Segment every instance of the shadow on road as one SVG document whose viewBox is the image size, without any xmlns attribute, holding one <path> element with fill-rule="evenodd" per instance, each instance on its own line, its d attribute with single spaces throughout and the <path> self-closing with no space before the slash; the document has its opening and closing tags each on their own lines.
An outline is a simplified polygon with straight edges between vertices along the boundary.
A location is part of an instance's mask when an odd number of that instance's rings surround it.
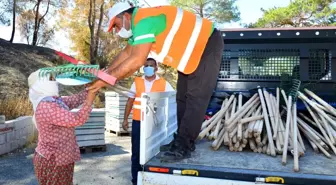
<svg viewBox="0 0 336 185">
<path fill-rule="evenodd" d="M 130 151 L 131 141 L 130 137 L 117 137 L 114 135 L 106 133 L 106 138 L 107 148 L 106 152 L 97 152 L 81 154 L 81 161 L 77 162 L 75 166 L 74 184 L 84 185 L 89 184 L 95 185 L 96 184 L 102 185 L 107 184 L 111 184 L 126 185 L 131 184 L 131 158 L 131 153 Z M 32 162 L 35 147 L 31 148 L 28 148 L 14 152 L 11 154 L 5 155 L 0 157 L 0 185 L 38 185 L 34 173 L 33 160 Z"/>
</svg>

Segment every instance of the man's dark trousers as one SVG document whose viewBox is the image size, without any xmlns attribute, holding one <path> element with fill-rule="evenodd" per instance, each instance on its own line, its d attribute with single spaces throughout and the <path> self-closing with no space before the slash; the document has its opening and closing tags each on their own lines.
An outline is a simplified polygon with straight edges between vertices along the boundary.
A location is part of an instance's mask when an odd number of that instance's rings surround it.
<svg viewBox="0 0 336 185">
<path fill-rule="evenodd" d="M 224 44 L 221 32 L 215 29 L 208 41 L 197 69 L 192 73 L 188 75 L 179 72 L 178 75 L 176 100 L 177 102 L 177 110 L 178 132 L 177 136 L 181 142 L 181 139 L 186 147 L 191 148 L 192 143 L 196 140 L 199 134 L 206 110 L 216 84 L 217 78 L 218 77 L 224 48 Z"/>
<path fill-rule="evenodd" d="M 131 169 L 132 173 L 132 178 L 133 185 L 136 185 L 137 183 L 137 177 L 138 171 L 141 171 L 142 169 L 141 165 L 139 164 L 140 160 L 140 121 L 134 120 L 132 122 L 132 135 L 131 139 L 132 147 L 132 155 L 131 157 L 132 165 Z"/>
</svg>

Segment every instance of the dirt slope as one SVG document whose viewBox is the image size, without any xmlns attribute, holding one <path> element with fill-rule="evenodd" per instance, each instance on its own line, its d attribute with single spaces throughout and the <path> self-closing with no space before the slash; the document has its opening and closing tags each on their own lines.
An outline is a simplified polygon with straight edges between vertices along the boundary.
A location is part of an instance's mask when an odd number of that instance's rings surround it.
<svg viewBox="0 0 336 185">
<path fill-rule="evenodd" d="M 11 98 L 22 95 L 25 96 L 28 91 L 27 77 L 28 79 L 29 74 L 38 69 L 44 67 L 52 66 L 66 62 L 62 60 L 57 56 L 56 57 L 55 51 L 49 48 L 40 47 L 23 44 L 13 44 L 6 41 L 0 38 L 0 98 Z M 77 92 L 76 88 L 71 88 L 62 86 L 64 87 L 60 87 L 62 95 L 68 95 L 73 92 Z"/>
</svg>

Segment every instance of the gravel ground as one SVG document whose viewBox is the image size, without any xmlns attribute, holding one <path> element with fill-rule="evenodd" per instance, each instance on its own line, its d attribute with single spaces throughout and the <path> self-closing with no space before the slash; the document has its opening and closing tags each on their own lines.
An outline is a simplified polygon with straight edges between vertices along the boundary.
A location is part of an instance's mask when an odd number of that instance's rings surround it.
<svg viewBox="0 0 336 185">
<path fill-rule="evenodd" d="M 75 165 L 74 184 L 83 185 L 105 185 L 110 184 L 127 185 L 131 185 L 131 144 L 131 140 L 129 136 L 117 137 L 113 134 L 106 133 L 107 152 L 98 152 L 81 154 L 82 160 Z M 22 150 L 0 157 L 0 185 L 37 185 L 37 182 L 34 173 L 32 162 L 34 147 L 29 147 Z"/>
</svg>

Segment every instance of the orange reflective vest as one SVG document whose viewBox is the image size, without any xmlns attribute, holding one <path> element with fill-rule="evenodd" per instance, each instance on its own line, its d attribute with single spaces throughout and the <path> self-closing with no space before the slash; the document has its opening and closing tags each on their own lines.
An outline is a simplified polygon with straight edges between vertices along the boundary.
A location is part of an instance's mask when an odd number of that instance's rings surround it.
<svg viewBox="0 0 336 185">
<path fill-rule="evenodd" d="M 213 23 L 207 19 L 199 17 L 192 13 L 173 6 L 159 6 L 161 7 L 143 8 L 139 8 L 134 18 L 134 26 L 136 26 L 138 22 L 144 18 L 151 16 L 157 16 L 163 13 L 166 17 L 166 30 L 155 37 L 156 41 L 152 46 L 150 54 L 159 62 L 172 67 L 185 74 L 189 74 L 195 71 L 201 59 L 204 50 L 211 33 Z"/>
<path fill-rule="evenodd" d="M 136 77 L 134 80 L 135 85 L 136 87 L 136 91 L 135 100 L 133 104 L 133 119 L 139 121 L 141 120 L 141 110 L 140 112 L 141 106 L 141 94 L 145 92 L 145 79 L 144 79 L 141 77 Z M 163 78 L 159 78 L 153 82 L 150 92 L 164 92 L 166 87 L 166 82 Z"/>
</svg>

